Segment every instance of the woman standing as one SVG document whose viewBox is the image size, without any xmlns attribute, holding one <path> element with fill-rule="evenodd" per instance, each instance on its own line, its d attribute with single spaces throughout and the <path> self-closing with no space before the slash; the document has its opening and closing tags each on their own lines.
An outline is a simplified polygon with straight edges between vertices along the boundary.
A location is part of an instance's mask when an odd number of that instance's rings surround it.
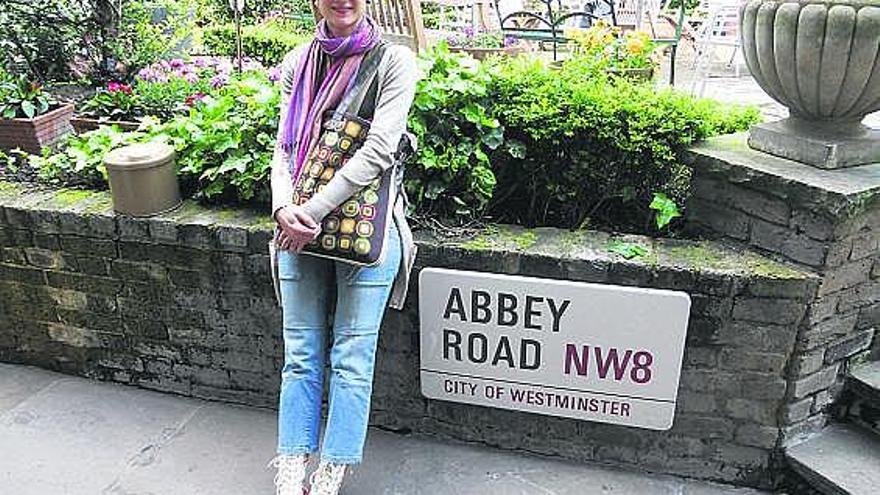
<svg viewBox="0 0 880 495">
<path fill-rule="evenodd" d="M 408 47 L 385 45 L 379 60 L 372 122 L 363 145 L 323 188 L 302 205 L 293 204 L 293 184 L 321 132 L 321 116 L 338 105 L 351 86 L 365 57 L 383 43 L 377 25 L 365 12 L 365 0 L 315 0 L 321 17 L 312 42 L 289 53 L 282 64 L 282 105 L 278 139 L 272 169 L 273 214 L 277 224 L 275 241 L 283 320 L 284 364 L 281 374 L 277 455 L 271 463 L 278 469 L 275 479 L 278 495 L 302 495 L 305 490 L 306 468 L 309 456 L 318 452 L 325 356 L 328 336 L 331 341 L 330 360 L 329 409 L 317 470 L 310 476 L 311 495 L 337 495 L 347 466 L 361 462 L 368 424 L 374 364 L 379 330 L 386 303 L 399 310 L 404 299 L 415 248 L 405 219 L 402 201 L 396 201 L 384 260 L 375 266 L 360 268 L 351 264 L 299 253 L 319 235 L 322 218 L 395 164 L 395 153 L 405 132 L 406 120 L 414 95 L 417 73 L 414 56 Z"/>
</svg>

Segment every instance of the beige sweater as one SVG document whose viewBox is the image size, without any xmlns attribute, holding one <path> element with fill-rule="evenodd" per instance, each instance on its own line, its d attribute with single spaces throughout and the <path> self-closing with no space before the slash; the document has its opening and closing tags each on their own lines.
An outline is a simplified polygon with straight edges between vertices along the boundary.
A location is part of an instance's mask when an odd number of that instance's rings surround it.
<svg viewBox="0 0 880 495">
<path fill-rule="evenodd" d="M 393 157 L 402 135 L 406 130 L 406 121 L 414 96 L 418 75 L 414 53 L 408 48 L 400 45 L 388 45 L 378 67 L 378 92 L 374 115 L 367 138 L 362 146 L 320 192 L 316 194 L 303 205 L 304 210 L 319 223 L 330 212 L 393 165 Z M 285 56 L 281 66 L 282 79 L 281 102 L 278 136 L 273 156 L 271 176 L 272 206 L 273 215 L 278 209 L 292 204 L 293 185 L 289 170 L 289 156 L 280 145 L 280 139 L 291 95 L 294 71 L 299 58 L 309 44 L 305 44 L 293 50 Z M 402 309 L 416 248 L 406 221 L 402 201 L 397 201 L 394 212 L 394 220 L 400 232 L 403 251 L 401 267 L 393 288 L 389 305 L 396 309 Z"/>
</svg>

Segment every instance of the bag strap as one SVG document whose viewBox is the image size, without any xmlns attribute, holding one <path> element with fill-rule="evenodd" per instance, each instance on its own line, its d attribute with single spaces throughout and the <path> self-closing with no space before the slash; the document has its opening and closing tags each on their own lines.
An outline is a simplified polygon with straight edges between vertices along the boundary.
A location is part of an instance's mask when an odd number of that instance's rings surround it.
<svg viewBox="0 0 880 495">
<path fill-rule="evenodd" d="M 351 88 L 346 94 L 335 110 L 330 121 L 331 128 L 336 129 L 341 128 L 344 118 L 345 113 L 350 109 L 357 98 L 363 99 L 364 86 L 373 79 L 378 70 L 379 63 L 385 51 L 387 43 L 383 40 L 365 56 Z"/>
</svg>

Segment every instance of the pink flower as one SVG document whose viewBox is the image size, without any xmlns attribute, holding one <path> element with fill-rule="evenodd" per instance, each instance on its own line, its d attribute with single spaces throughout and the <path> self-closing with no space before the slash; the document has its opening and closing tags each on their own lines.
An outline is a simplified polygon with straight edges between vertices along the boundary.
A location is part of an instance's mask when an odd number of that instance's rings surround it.
<svg viewBox="0 0 880 495">
<path fill-rule="evenodd" d="M 269 80 L 273 82 L 278 82 L 281 78 L 281 70 L 277 67 L 273 67 L 268 70 L 268 71 L 267 75 Z"/>
<path fill-rule="evenodd" d="M 130 95 L 132 92 L 132 88 L 129 86 L 118 82 L 112 81 L 107 84 L 107 90 L 112 93 L 119 92 L 126 93 L 124 94 Z"/>
<path fill-rule="evenodd" d="M 221 73 L 211 78 L 210 83 L 214 89 L 218 89 L 228 83 L 228 75 Z"/>
<path fill-rule="evenodd" d="M 175 68 L 182 68 L 185 64 L 183 60 L 179 58 L 176 58 L 169 61 L 169 63 L 170 67 Z"/>
<path fill-rule="evenodd" d="M 207 95 L 201 92 L 197 92 L 187 97 L 185 101 L 185 105 L 189 106 L 193 106 L 197 103 L 202 101 Z"/>
<path fill-rule="evenodd" d="M 195 73 L 190 72 L 192 73 L 185 73 L 184 78 L 188 83 L 192 84 L 196 84 L 199 80 L 199 76 Z"/>
</svg>

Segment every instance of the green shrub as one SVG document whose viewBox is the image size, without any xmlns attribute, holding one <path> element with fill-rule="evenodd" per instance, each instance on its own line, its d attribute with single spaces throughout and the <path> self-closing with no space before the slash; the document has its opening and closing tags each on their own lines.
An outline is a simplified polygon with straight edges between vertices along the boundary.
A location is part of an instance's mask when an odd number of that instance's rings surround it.
<svg viewBox="0 0 880 495">
<path fill-rule="evenodd" d="M 492 113 L 488 88 L 492 78 L 487 65 L 477 63 L 472 59 L 450 53 L 445 43 L 441 43 L 420 61 L 424 78 L 419 81 L 408 125 L 419 141 L 417 157 L 407 170 L 406 190 L 420 215 L 473 218 L 482 214 L 491 196 L 496 181 L 487 154 L 502 145 L 504 129 Z"/>
<path fill-rule="evenodd" d="M 242 49 L 244 55 L 255 58 L 267 66 L 274 66 L 279 64 L 290 50 L 310 40 L 313 35 L 311 31 L 298 30 L 283 22 L 273 21 L 258 25 L 246 26 L 242 27 Z M 206 27 L 202 33 L 204 46 L 213 55 L 235 56 L 235 28 L 233 24 Z"/>
<path fill-rule="evenodd" d="M 595 74 L 591 65 L 565 64 L 559 72 L 545 68 L 540 62 L 520 58 L 494 64 L 491 92 L 495 111 L 504 126 L 509 145 L 519 143 L 524 151 L 521 159 L 506 153 L 495 153 L 491 156 L 498 183 L 488 212 L 497 219 L 532 226 L 549 225 L 574 228 L 589 225 L 651 233 L 653 213 L 649 207 L 656 192 L 663 193 L 678 204 L 683 204 L 689 188 L 689 171 L 680 161 L 681 154 L 688 145 L 717 133 L 742 130 L 758 119 L 758 110 L 724 106 L 711 100 L 697 100 L 688 95 Z"/>
<path fill-rule="evenodd" d="M 267 17 L 278 14 L 300 16 L 311 15 L 311 9 L 309 0 L 246 0 L 242 20 L 249 25 L 262 21 Z M 198 4 L 197 15 L 201 25 L 230 23 L 234 21 L 234 12 L 229 6 L 229 0 L 196 0 Z"/>
</svg>

